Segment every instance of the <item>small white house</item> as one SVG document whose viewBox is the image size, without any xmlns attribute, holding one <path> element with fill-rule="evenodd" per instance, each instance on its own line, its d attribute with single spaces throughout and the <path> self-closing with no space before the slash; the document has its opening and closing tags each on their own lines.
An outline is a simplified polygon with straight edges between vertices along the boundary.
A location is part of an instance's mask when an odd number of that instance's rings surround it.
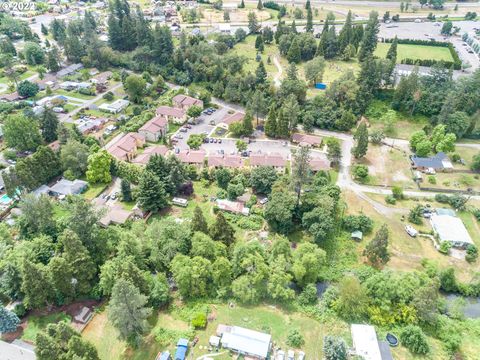
<svg viewBox="0 0 480 360">
<path fill-rule="evenodd" d="M 122 111 L 126 108 L 127 108 L 129 104 L 129 100 L 119 99 L 109 104 L 107 103 L 101 104 L 98 109 L 111 113 L 116 114 Z"/>
</svg>

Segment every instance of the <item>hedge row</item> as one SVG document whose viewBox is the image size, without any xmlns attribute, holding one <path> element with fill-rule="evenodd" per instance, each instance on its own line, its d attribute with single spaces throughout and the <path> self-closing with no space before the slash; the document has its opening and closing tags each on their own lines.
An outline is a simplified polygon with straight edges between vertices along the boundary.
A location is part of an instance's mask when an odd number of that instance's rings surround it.
<svg viewBox="0 0 480 360">
<path fill-rule="evenodd" d="M 461 68 L 461 63 L 458 63 L 450 61 L 440 61 L 432 59 L 415 59 L 407 58 L 401 60 L 402 65 L 403 64 L 412 65 L 416 65 L 421 66 L 430 67 L 436 64 L 442 63 L 446 68 L 452 68 L 456 70 L 460 70 Z"/>
<path fill-rule="evenodd" d="M 434 41 L 429 40 L 411 39 L 397 39 L 397 43 L 400 44 L 420 45 L 431 46 L 443 47 L 447 47 L 452 44 L 448 42 Z M 386 43 L 392 43 L 394 39 L 384 39 L 385 44 Z"/>
<path fill-rule="evenodd" d="M 452 67 L 456 70 L 460 70 L 462 66 L 462 63 L 452 43 L 448 42 L 443 42 L 426 40 L 412 39 L 397 39 L 398 44 L 420 45 L 429 46 L 444 47 L 448 48 L 453 60 L 454 61 L 440 61 L 433 59 L 427 59 L 423 60 L 417 59 L 411 59 L 409 58 L 400 60 L 402 64 L 414 65 L 425 66 L 429 67 L 441 62 L 448 68 Z M 395 39 L 384 39 L 384 43 L 391 43 Z"/>
</svg>

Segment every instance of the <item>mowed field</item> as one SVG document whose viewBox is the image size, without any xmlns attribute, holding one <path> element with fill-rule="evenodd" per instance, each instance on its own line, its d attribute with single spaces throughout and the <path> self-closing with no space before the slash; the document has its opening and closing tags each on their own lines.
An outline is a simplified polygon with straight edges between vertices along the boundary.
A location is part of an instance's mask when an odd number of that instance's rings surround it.
<svg viewBox="0 0 480 360">
<path fill-rule="evenodd" d="M 453 59 L 448 48 L 435 46 L 422 45 L 402 44 L 398 44 L 397 51 L 397 63 L 400 63 L 402 59 L 407 59 L 407 58 L 423 60 L 430 59 L 440 60 L 447 61 L 453 61 Z M 374 54 L 380 58 L 385 58 L 389 49 L 391 45 L 390 43 L 378 43 L 376 50 Z"/>
</svg>

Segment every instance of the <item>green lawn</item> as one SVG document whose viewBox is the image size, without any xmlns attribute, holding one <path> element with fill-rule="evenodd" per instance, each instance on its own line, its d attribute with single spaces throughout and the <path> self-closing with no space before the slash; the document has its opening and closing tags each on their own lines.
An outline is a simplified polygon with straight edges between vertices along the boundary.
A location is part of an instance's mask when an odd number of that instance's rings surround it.
<svg viewBox="0 0 480 360">
<path fill-rule="evenodd" d="M 452 57 L 448 48 L 446 47 L 430 46 L 426 45 L 398 44 L 397 53 L 397 63 L 400 63 L 402 59 L 407 59 L 405 58 L 424 60 L 431 59 L 449 61 L 453 61 Z M 384 59 L 391 45 L 390 43 L 378 43 L 374 55 Z"/>
<path fill-rule="evenodd" d="M 35 342 L 36 337 L 37 333 L 45 329 L 48 324 L 53 323 L 57 323 L 61 321 L 65 321 L 70 322 L 71 320 L 70 316 L 62 312 L 63 313 L 55 313 L 50 315 L 42 316 L 29 316 L 27 321 L 27 325 L 23 332 L 22 339 L 32 342 Z"/>
<path fill-rule="evenodd" d="M 88 187 L 87 191 L 84 192 L 83 195 L 85 199 L 90 200 L 91 200 L 98 196 L 108 185 L 108 184 L 99 183 L 97 184 L 89 184 Z"/>
<path fill-rule="evenodd" d="M 55 90 L 55 94 L 63 95 L 67 96 L 84 100 L 89 100 L 93 98 L 95 96 L 82 94 L 76 91 L 68 91 L 61 89 Z"/>
</svg>

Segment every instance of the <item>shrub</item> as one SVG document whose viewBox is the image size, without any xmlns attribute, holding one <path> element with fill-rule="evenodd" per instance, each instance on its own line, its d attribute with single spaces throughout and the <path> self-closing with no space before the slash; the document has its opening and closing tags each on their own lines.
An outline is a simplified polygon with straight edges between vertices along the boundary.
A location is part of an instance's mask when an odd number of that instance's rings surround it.
<svg viewBox="0 0 480 360">
<path fill-rule="evenodd" d="M 15 306 L 13 310 L 13 311 L 19 318 L 23 317 L 26 313 L 26 309 L 23 303 L 21 303 L 16 305 Z"/>
<path fill-rule="evenodd" d="M 428 182 L 433 185 L 435 185 L 437 183 L 436 178 L 435 176 L 428 176 Z"/>
<path fill-rule="evenodd" d="M 373 221 L 367 216 L 363 214 L 357 216 L 353 215 L 349 215 L 343 218 L 343 226 L 346 230 L 350 231 L 354 231 L 358 230 L 362 231 L 362 233 L 366 234 L 370 233 L 373 227 Z"/>
<path fill-rule="evenodd" d="M 472 245 L 468 245 L 466 251 L 466 255 L 465 260 L 466 258 L 467 262 L 472 263 L 476 261 L 478 257 L 478 250 L 476 246 Z"/>
<path fill-rule="evenodd" d="M 288 334 L 287 337 L 287 342 L 286 340 L 287 345 L 291 346 L 295 348 L 299 348 L 304 344 L 304 340 L 303 336 L 299 331 L 298 329 L 291 329 Z"/>
<path fill-rule="evenodd" d="M 206 327 L 207 322 L 207 318 L 205 313 L 199 313 L 195 314 L 191 321 L 191 325 L 196 329 L 202 329 Z"/>
<path fill-rule="evenodd" d="M 393 186 L 392 189 L 392 194 L 394 198 L 398 200 L 402 200 L 404 198 L 403 189 L 401 186 Z"/>
<path fill-rule="evenodd" d="M 324 336 L 324 342 L 323 351 L 324 349 L 325 360 L 347 360 L 348 356 L 347 347 L 345 342 L 342 338 L 338 338 L 330 336 Z"/>
<path fill-rule="evenodd" d="M 439 251 L 440 253 L 445 254 L 447 255 L 449 252 L 452 246 L 450 242 L 448 241 L 444 241 L 440 244 Z"/>
<path fill-rule="evenodd" d="M 460 155 L 458 153 L 454 153 L 450 155 L 450 158 L 452 162 L 456 162 L 456 163 L 460 161 L 461 159 Z"/>
<path fill-rule="evenodd" d="M 113 101 L 114 97 L 114 96 L 113 92 L 110 91 L 106 93 L 101 97 L 104 99 L 108 101 Z"/>
<path fill-rule="evenodd" d="M 414 354 L 427 355 L 430 351 L 430 347 L 427 341 L 427 339 L 420 327 L 413 325 L 409 325 L 403 329 L 400 335 L 400 339 L 404 346 L 408 349 Z"/>
<path fill-rule="evenodd" d="M 396 204 L 396 200 L 392 195 L 388 195 L 385 197 L 385 201 L 387 204 L 394 205 Z"/>
<path fill-rule="evenodd" d="M 361 181 L 361 182 L 365 182 L 368 176 L 368 167 L 364 165 L 355 165 L 353 168 L 353 174 L 355 179 Z"/>
<path fill-rule="evenodd" d="M 448 195 L 442 194 L 436 194 L 435 197 L 435 201 L 442 203 L 447 203 L 449 202 L 449 198 Z"/>
<path fill-rule="evenodd" d="M 317 289 L 315 285 L 313 284 L 308 284 L 303 290 L 299 296 L 298 297 L 298 302 L 302 305 L 312 305 L 316 303 L 318 299 L 317 294 Z"/>
<path fill-rule="evenodd" d="M 409 213 L 408 220 L 410 222 L 417 225 L 421 225 L 423 222 L 422 216 L 423 208 L 421 205 L 418 205 L 411 209 Z"/>
</svg>

